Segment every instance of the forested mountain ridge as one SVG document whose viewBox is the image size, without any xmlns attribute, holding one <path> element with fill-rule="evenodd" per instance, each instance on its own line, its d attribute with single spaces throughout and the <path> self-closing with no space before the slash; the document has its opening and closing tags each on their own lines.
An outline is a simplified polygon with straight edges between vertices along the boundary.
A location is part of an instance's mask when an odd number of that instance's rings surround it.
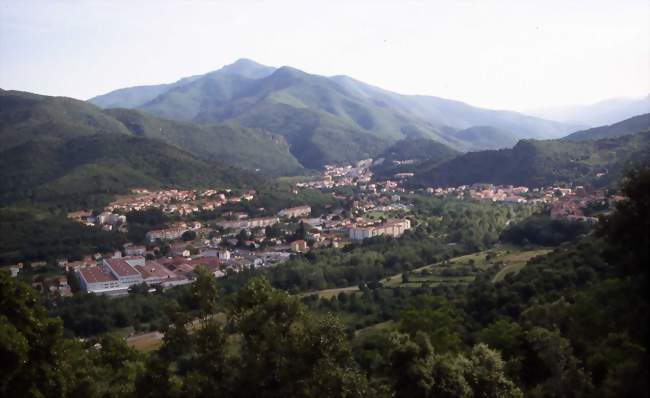
<svg viewBox="0 0 650 398">
<path fill-rule="evenodd" d="M 579 131 L 571 134 L 564 138 L 566 140 L 578 141 L 585 140 L 596 140 L 606 138 L 613 138 L 625 135 L 633 134 L 644 131 L 650 130 L 650 113 L 647 114 L 639 115 L 610 125 L 597 127 L 590 129 Z"/>
<path fill-rule="evenodd" d="M 286 174 L 294 174 L 304 169 L 289 152 L 289 148 L 282 136 L 273 135 L 263 131 L 227 124 L 212 124 L 204 125 L 160 119 L 137 110 L 121 109 L 103 110 L 85 102 L 63 97 L 51 97 L 16 91 L 0 91 L 0 152 L 6 151 L 32 140 L 62 141 L 83 136 L 101 134 L 115 134 L 157 139 L 193 154 L 200 158 L 250 170 L 258 170 L 263 174 L 277 175 Z"/>
<path fill-rule="evenodd" d="M 103 106 L 107 103 L 104 98 L 112 98 L 111 106 L 134 107 L 165 118 L 206 123 L 230 121 L 285 136 L 293 154 L 305 167 L 319 167 L 326 163 L 347 162 L 378 154 L 390 144 L 403 138 L 430 138 L 458 150 L 483 148 L 483 141 L 493 146 L 491 137 L 481 140 L 475 137 L 465 140 L 454 132 L 476 126 L 491 126 L 517 138 L 556 138 L 572 130 L 570 126 L 513 112 L 481 109 L 457 101 L 425 96 L 401 95 L 374 87 L 345 76 L 327 77 L 311 74 L 286 66 L 277 69 L 263 66 L 248 60 L 240 60 L 219 70 L 170 86 L 148 101 L 136 106 L 127 100 L 119 102 L 122 90 L 89 100 Z M 331 141 L 337 141 L 339 148 L 347 148 L 342 154 L 331 148 Z M 139 88 L 131 88 L 128 95 L 142 97 L 138 93 Z"/>
<path fill-rule="evenodd" d="M 423 162 L 436 163 L 441 163 L 460 155 L 461 153 L 439 142 L 430 139 L 420 138 L 412 138 L 398 141 L 389 147 L 382 153 L 378 157 L 372 167 L 374 172 L 378 177 L 392 179 L 396 173 L 412 172 L 418 169 Z"/>
<path fill-rule="evenodd" d="M 456 186 L 477 183 L 490 183 L 508 185 L 521 185 L 536 187 L 559 183 L 585 184 L 590 183 L 603 186 L 612 184 L 620 178 L 624 169 L 634 164 L 650 162 L 650 132 L 642 132 L 637 134 L 593 141 L 539 140 L 521 140 L 512 149 L 492 150 L 467 153 L 441 164 L 437 162 L 423 163 L 415 172 L 415 177 L 409 182 L 416 186 Z"/>
<path fill-rule="evenodd" d="M 112 195 L 127 193 L 129 188 L 142 187 L 158 188 L 169 186 L 191 188 L 195 187 L 250 186 L 259 181 L 259 177 L 234 168 L 200 159 L 175 147 L 154 139 L 117 134 L 98 134 L 86 136 L 81 136 L 60 141 L 43 139 L 29 141 L 3 152 L 0 158 L 0 203 L 6 204 L 26 201 L 31 204 L 44 203 L 72 209 L 78 207 L 91 208 L 106 202 Z"/>
</svg>

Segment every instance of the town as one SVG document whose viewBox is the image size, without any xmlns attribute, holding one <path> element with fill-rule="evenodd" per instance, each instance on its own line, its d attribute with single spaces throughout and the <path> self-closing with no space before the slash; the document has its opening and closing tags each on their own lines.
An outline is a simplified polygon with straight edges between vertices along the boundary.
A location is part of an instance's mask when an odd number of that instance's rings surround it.
<svg viewBox="0 0 650 398">
<path fill-rule="evenodd" d="M 170 220 L 163 226 L 147 230 L 140 242 L 127 243 L 119 250 L 109 253 L 90 253 L 79 260 L 58 259 L 56 264 L 68 276 L 75 276 L 82 290 L 99 294 L 126 295 L 131 287 L 143 284 L 164 289 L 193 282 L 196 267 L 206 267 L 216 278 L 247 269 L 275 266 L 288 260 L 292 256 L 323 248 L 341 248 L 352 243 L 379 236 L 398 238 L 418 222 L 410 215 L 412 206 L 410 198 L 415 194 L 457 200 L 489 201 L 549 208 L 551 217 L 592 223 L 597 221 L 593 214 L 599 209 L 609 208 L 609 203 L 623 198 L 616 195 L 607 196 L 605 190 L 560 186 L 537 188 L 477 184 L 454 187 L 431 187 L 413 190 L 405 184 L 412 175 L 401 172 L 389 180 L 376 179 L 372 171 L 373 159 L 366 159 L 351 165 L 327 165 L 319 176 L 293 184 L 293 194 L 298 195 L 301 190 L 317 190 L 336 199 L 340 205 L 331 207 L 316 217 L 308 204 L 283 208 L 275 213 L 264 212 L 254 217 L 240 208 L 239 204 L 254 201 L 257 193 L 251 190 L 240 192 L 227 188 L 192 190 L 166 189 L 162 190 L 134 189 L 131 194 L 119 197 L 98 212 L 82 211 L 70 213 L 68 217 L 90 227 L 101 227 L 105 231 L 129 232 L 128 214 L 155 209 Z M 47 282 L 39 282 L 34 285 L 56 296 L 68 296 L 72 294 L 66 276 L 59 276 Z M 15 277 L 25 264 L 20 263 L 9 267 Z M 217 217 L 210 220 L 198 220 L 195 216 L 208 213 Z M 35 268 L 44 266 L 46 262 L 31 262 L 30 267 Z"/>
</svg>

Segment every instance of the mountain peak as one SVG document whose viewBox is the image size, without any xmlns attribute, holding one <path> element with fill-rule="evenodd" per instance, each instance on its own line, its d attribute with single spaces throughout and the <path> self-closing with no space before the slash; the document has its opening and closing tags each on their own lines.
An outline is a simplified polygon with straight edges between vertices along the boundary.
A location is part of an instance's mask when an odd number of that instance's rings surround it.
<svg viewBox="0 0 650 398">
<path fill-rule="evenodd" d="M 213 73 L 220 72 L 218 73 L 236 74 L 255 79 L 265 77 L 273 73 L 276 69 L 272 67 L 266 66 L 246 58 L 240 58 L 233 63 L 225 66 Z"/>
</svg>

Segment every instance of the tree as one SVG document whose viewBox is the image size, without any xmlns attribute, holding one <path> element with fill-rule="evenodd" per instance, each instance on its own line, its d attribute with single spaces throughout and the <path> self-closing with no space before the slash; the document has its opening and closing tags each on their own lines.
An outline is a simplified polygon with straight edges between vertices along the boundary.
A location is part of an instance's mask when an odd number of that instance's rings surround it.
<svg viewBox="0 0 650 398">
<path fill-rule="evenodd" d="M 493 350 L 484 344 L 479 344 L 473 347 L 465 365 L 465 378 L 473 392 L 473 396 L 478 397 L 509 398 L 522 397 L 523 395 L 520 389 L 511 381 L 506 376 L 504 370 L 504 363 L 498 351 Z"/>
<path fill-rule="evenodd" d="M 181 239 L 186 242 L 195 240 L 197 236 L 196 232 L 192 230 L 188 230 L 188 231 L 183 232 L 182 236 L 181 234 Z"/>
<path fill-rule="evenodd" d="M 647 279 L 650 261 L 650 198 L 650 167 L 646 166 L 629 171 L 622 186 L 622 192 L 628 198 L 617 204 L 615 213 L 602 219 L 597 233 L 606 238 L 611 247 L 605 254 L 608 258 L 621 266 L 621 272 L 627 275 L 632 274 L 641 276 L 643 280 L 643 285 L 647 286 Z"/>
<path fill-rule="evenodd" d="M 240 351 L 239 366 L 246 371 L 239 375 L 236 390 L 240 396 L 280 397 L 291 396 L 315 397 L 320 396 L 362 397 L 367 393 L 367 381 L 353 362 L 345 331 L 340 321 L 331 316 L 322 317 L 307 313 L 298 299 L 272 288 L 266 279 L 255 278 L 238 292 L 229 308 L 229 315 L 236 330 L 242 336 Z"/>
<path fill-rule="evenodd" d="M 414 337 L 420 330 L 428 335 L 434 348 L 439 352 L 455 351 L 459 348 L 461 341 L 457 331 L 460 321 L 460 316 L 457 310 L 446 301 L 437 297 L 427 295 L 423 295 L 413 299 L 410 304 L 400 315 L 400 329 Z"/>
<path fill-rule="evenodd" d="M 421 397 L 428 397 L 435 383 L 434 376 L 434 366 L 435 360 L 433 354 L 433 348 L 426 334 L 422 332 L 417 332 L 413 339 L 406 334 L 396 333 L 392 334 L 389 340 L 390 344 L 389 348 L 390 374 L 394 382 L 395 396 L 398 398 Z"/>
<path fill-rule="evenodd" d="M 15 281 L 8 272 L 0 271 L 0 357 L 4 359 L 0 363 L 0 396 L 65 397 L 77 388 L 78 369 L 72 366 L 75 354 L 82 355 L 82 350 L 75 350 L 76 343 L 64 340 L 62 322 L 58 319 L 48 317 L 35 292 L 24 283 Z"/>
</svg>

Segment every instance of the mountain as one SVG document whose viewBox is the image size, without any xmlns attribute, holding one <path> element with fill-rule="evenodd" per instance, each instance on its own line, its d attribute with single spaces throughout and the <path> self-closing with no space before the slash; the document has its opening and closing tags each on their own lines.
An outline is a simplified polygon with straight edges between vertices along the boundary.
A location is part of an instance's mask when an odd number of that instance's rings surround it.
<svg viewBox="0 0 650 398">
<path fill-rule="evenodd" d="M 519 139 L 514 133 L 491 126 L 475 126 L 456 132 L 455 137 L 469 144 L 468 150 L 495 149 L 499 149 L 511 147 L 515 145 Z"/>
<path fill-rule="evenodd" d="M 437 162 L 424 162 L 409 183 L 419 187 L 438 186 L 456 186 L 477 183 L 489 183 L 505 185 L 523 185 L 533 187 L 545 186 L 557 183 L 571 183 L 580 184 L 591 183 L 602 186 L 619 181 L 623 170 L 632 164 L 650 162 L 650 131 L 610 139 L 579 141 L 555 140 L 521 140 L 511 149 L 492 150 L 467 153 L 441 164 Z M 608 173 L 605 177 L 598 178 L 596 174 L 601 172 Z"/>
<path fill-rule="evenodd" d="M 88 103 L 68 98 L 43 96 L 15 91 L 0 91 L 0 153 L 30 141 L 43 139 L 60 141 L 83 136 L 102 134 L 116 134 L 157 139 L 189 152 L 205 160 L 218 162 L 250 170 L 259 170 L 266 175 L 293 174 L 301 171 L 302 167 L 291 154 L 283 137 L 262 131 L 226 124 L 208 124 L 204 125 L 166 120 L 154 117 L 138 110 L 118 109 L 103 110 Z"/>
<path fill-rule="evenodd" d="M 638 132 L 650 130 L 650 113 L 642 115 L 636 116 L 611 125 L 603 126 L 576 132 L 565 137 L 566 140 L 578 141 L 583 140 L 596 140 L 604 138 L 613 138 L 625 135 L 633 134 Z"/>
<path fill-rule="evenodd" d="M 255 183 L 258 178 L 233 168 L 202 160 L 184 151 L 158 140 L 119 134 L 98 134 L 74 137 L 66 140 L 49 139 L 31 140 L 0 153 L 0 202 L 5 204 L 21 200 L 58 204 L 71 208 L 104 203 L 110 195 L 124 193 L 130 188 L 139 187 L 157 188 L 167 186 L 181 187 L 242 186 Z"/>
<path fill-rule="evenodd" d="M 163 118 L 203 123 L 234 123 L 285 137 L 291 152 L 305 167 L 316 168 L 328 163 L 345 162 L 378 155 L 392 143 L 405 138 L 426 138 L 435 140 L 458 150 L 476 149 L 478 144 L 487 141 L 493 147 L 490 139 L 466 141 L 454 135 L 457 131 L 476 126 L 488 126 L 512 133 L 517 139 L 560 137 L 576 129 L 563 124 L 513 112 L 482 109 L 459 102 L 434 97 L 402 95 L 374 87 L 345 76 L 326 77 L 307 73 L 291 67 L 272 68 L 257 64 L 249 60 L 241 60 L 214 72 L 175 83 L 158 93 L 160 86 L 156 86 L 145 95 L 137 92 L 143 87 L 127 89 L 130 96 L 139 98 L 150 97 L 151 92 L 157 92 L 157 96 L 142 104 L 111 102 L 111 106 L 136 108 Z M 106 103 L 105 98 L 117 98 L 124 93 L 113 92 L 89 100 L 101 106 Z"/>
<path fill-rule="evenodd" d="M 572 127 L 553 121 L 545 120 L 516 112 L 508 111 L 484 109 L 472 106 L 462 102 L 432 96 L 418 95 L 402 95 L 371 86 L 346 76 L 336 76 L 332 78 L 348 90 L 356 95 L 366 98 L 383 106 L 394 108 L 404 113 L 431 123 L 435 128 L 448 135 L 455 131 L 469 128 L 475 126 L 489 126 L 512 132 L 519 138 L 546 138 L 561 137 L 564 131 L 570 130 Z"/>
<path fill-rule="evenodd" d="M 568 106 L 534 110 L 529 113 L 540 117 L 567 123 L 582 125 L 588 127 L 605 125 L 609 125 L 617 122 L 637 115 L 650 113 L 650 95 L 640 98 L 618 98 L 610 99 L 588 105 Z"/>
</svg>

